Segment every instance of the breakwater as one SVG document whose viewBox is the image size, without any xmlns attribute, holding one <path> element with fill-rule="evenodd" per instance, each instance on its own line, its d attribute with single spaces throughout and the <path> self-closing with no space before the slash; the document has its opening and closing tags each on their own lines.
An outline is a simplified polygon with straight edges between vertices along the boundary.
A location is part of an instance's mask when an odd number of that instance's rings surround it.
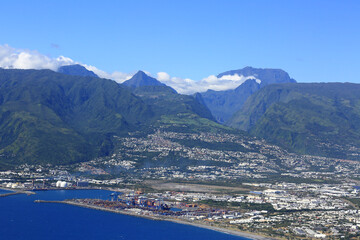
<svg viewBox="0 0 360 240">
<path fill-rule="evenodd" d="M 19 194 L 23 194 L 30 195 L 35 194 L 35 192 L 29 191 L 15 191 L 3 188 L 2 189 L 10 191 L 12 191 L 12 192 L 0 194 L 0 197 L 5 197 Z"/>
</svg>

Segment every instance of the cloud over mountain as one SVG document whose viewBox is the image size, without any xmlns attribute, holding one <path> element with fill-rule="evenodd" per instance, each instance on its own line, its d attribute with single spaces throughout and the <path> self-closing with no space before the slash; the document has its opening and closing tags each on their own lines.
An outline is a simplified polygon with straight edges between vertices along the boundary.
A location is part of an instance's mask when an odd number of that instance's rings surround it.
<svg viewBox="0 0 360 240">
<path fill-rule="evenodd" d="M 93 66 L 85 64 L 80 64 L 82 65 L 89 70 L 92 71 L 100 77 L 103 78 L 115 80 L 116 82 L 121 83 L 131 78 L 134 74 L 129 73 L 125 73 L 117 71 L 111 72 L 113 73 L 108 73 Z"/>
<path fill-rule="evenodd" d="M 246 77 L 242 75 L 234 74 L 236 75 L 225 75 L 221 77 L 218 77 L 214 75 L 211 75 L 201 80 L 197 81 L 187 78 L 184 79 L 176 77 L 171 77 L 168 73 L 164 72 L 158 72 L 157 75 L 158 80 L 173 88 L 180 93 L 187 94 L 191 94 L 197 92 L 204 92 L 210 89 L 218 91 L 233 89 L 237 87 L 249 79 L 254 79 L 258 82 L 261 81 L 252 76 Z"/>
<path fill-rule="evenodd" d="M 61 56 L 57 58 L 51 58 L 36 51 L 32 50 L 15 49 L 7 45 L 0 45 L 0 67 L 7 69 L 15 68 L 16 69 L 46 69 L 57 70 L 60 66 L 73 64 L 75 63 L 72 59 L 65 57 Z"/>
<path fill-rule="evenodd" d="M 75 64 L 80 64 L 100 77 L 114 80 L 121 83 L 131 78 L 135 73 L 127 73 L 116 71 L 109 73 L 102 70 L 94 66 L 80 63 L 75 61 L 70 58 L 62 56 L 56 58 L 52 58 L 38 52 L 39 51 L 24 49 L 17 49 L 5 44 L 6 45 L 0 45 L 0 67 L 7 69 L 15 68 L 16 69 L 49 69 L 57 71 L 58 67 Z M 158 80 L 173 88 L 180 93 L 185 94 L 191 94 L 197 92 L 204 92 L 210 89 L 219 91 L 220 90 L 224 90 L 233 89 L 240 85 L 248 79 L 256 79 L 252 76 L 245 77 L 237 74 L 233 75 L 227 75 L 220 77 L 216 77 L 215 75 L 211 75 L 203 79 L 198 81 L 187 78 L 172 77 L 167 72 L 158 72 L 156 76 Z M 149 75 L 151 73 L 145 72 Z"/>
<path fill-rule="evenodd" d="M 63 66 L 76 64 L 80 64 L 87 68 L 88 70 L 92 71 L 102 78 L 112 79 L 120 83 L 130 78 L 133 74 L 124 73 L 116 71 L 112 73 L 108 73 L 99 69 L 94 66 L 89 65 L 80 63 L 75 61 L 70 58 L 62 56 L 56 58 L 52 58 L 38 52 L 39 51 L 24 49 L 19 49 L 13 48 L 6 44 L 4 45 L 0 45 L 0 67 L 7 69 L 48 69 L 56 71 L 59 67 Z"/>
</svg>

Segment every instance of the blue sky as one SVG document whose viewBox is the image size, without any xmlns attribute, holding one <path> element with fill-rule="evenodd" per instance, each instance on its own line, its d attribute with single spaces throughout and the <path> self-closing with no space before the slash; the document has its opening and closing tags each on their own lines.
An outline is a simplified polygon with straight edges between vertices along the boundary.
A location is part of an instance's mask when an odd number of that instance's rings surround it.
<svg viewBox="0 0 360 240">
<path fill-rule="evenodd" d="M 82 63 L 94 66 L 107 72 L 121 71 L 128 74 L 140 69 L 153 73 L 165 72 L 172 76 L 197 80 L 229 70 L 242 68 L 246 66 L 283 69 L 299 82 L 339 81 L 360 82 L 360 1 L 305 0 L 265 0 L 233 1 L 229 0 L 215 1 L 185 1 L 135 1 L 65 1 L 12 1 L 2 1 L 0 19 L 2 23 L 0 45 L 8 44 L 11 48 L 35 50 L 42 54 L 55 58 L 61 55 Z"/>
</svg>

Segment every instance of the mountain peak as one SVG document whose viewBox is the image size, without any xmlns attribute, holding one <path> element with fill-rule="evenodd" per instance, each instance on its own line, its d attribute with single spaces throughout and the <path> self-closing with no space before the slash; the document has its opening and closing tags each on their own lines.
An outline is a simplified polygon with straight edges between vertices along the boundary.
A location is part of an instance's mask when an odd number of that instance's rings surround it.
<svg viewBox="0 0 360 240">
<path fill-rule="evenodd" d="M 260 80 L 261 80 L 261 87 L 265 86 L 266 85 L 277 83 L 292 83 L 296 82 L 294 79 L 290 78 L 289 74 L 283 70 L 281 69 L 259 68 L 255 68 L 248 66 L 241 69 L 228 71 L 218 74 L 220 75 L 216 76 L 220 78 L 227 75 L 233 75 L 237 74 L 241 76 L 241 75 L 246 77 L 253 76 Z"/>
<path fill-rule="evenodd" d="M 141 70 L 139 70 L 134 76 L 138 75 L 143 77 L 147 77 L 148 75 L 144 72 Z"/>
<path fill-rule="evenodd" d="M 126 86 L 135 88 L 139 87 L 148 86 L 167 86 L 156 79 L 147 75 L 146 73 L 140 70 L 131 78 L 123 83 Z"/>
<path fill-rule="evenodd" d="M 216 77 L 221 78 L 236 75 L 247 77 L 254 77 L 248 79 L 236 88 L 223 91 L 218 91 L 208 90 L 207 92 L 201 93 L 203 100 L 217 121 L 223 123 L 228 121 L 234 113 L 241 109 L 247 98 L 260 89 L 270 84 L 289 83 L 297 82 L 290 77 L 288 73 L 280 69 L 253 68 L 253 67 L 248 66 L 241 69 L 228 71 L 221 73 Z"/>
<path fill-rule="evenodd" d="M 87 69 L 83 66 L 79 64 L 73 64 L 75 65 L 71 65 L 61 66 L 58 70 L 58 72 L 63 74 L 75 76 L 95 77 L 98 77 L 94 72 Z"/>
</svg>

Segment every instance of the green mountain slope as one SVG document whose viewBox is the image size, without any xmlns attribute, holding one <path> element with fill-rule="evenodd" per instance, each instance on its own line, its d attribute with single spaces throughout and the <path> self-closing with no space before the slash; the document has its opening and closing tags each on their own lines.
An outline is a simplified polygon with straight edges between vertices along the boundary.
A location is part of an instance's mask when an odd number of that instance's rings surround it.
<svg viewBox="0 0 360 240">
<path fill-rule="evenodd" d="M 159 116 L 164 115 L 174 115 L 186 113 L 191 114 L 195 114 L 200 117 L 209 119 L 213 121 L 213 116 L 205 105 L 201 104 L 196 98 L 192 96 L 179 94 L 171 88 L 167 86 L 148 86 L 144 87 L 139 87 L 134 89 L 133 93 L 137 96 L 144 100 L 147 104 L 151 106 L 155 114 Z"/>
<path fill-rule="evenodd" d="M 126 88 L 113 81 L 91 77 L 78 77 L 61 74 L 46 70 L 8 70 L 0 69 L 0 163 L 5 164 L 34 163 L 53 163 L 60 164 L 88 160 L 94 157 L 109 154 L 112 148 L 111 135 L 120 134 L 136 129 L 145 122 L 154 121 L 154 114 L 148 106 L 139 98 L 135 96 Z"/>
<path fill-rule="evenodd" d="M 189 115 L 193 114 L 197 115 L 202 118 L 206 118 L 212 120 L 214 120 L 212 115 L 208 108 L 195 97 L 193 96 L 179 94 L 172 88 L 147 75 L 144 72 L 140 71 L 130 79 L 123 83 L 124 85 L 129 86 L 133 93 L 140 98 L 149 105 L 157 116 L 168 115 L 189 114 Z"/>
<path fill-rule="evenodd" d="M 223 127 L 212 122 L 212 115 L 206 107 L 193 97 L 179 94 L 171 88 L 163 84 L 156 84 L 157 79 L 150 79 L 154 85 L 148 86 L 140 86 L 144 83 L 138 77 L 136 82 L 139 86 L 130 88 L 110 80 L 87 76 L 75 76 L 62 74 L 47 70 L 10 70 L 0 69 L 0 168 L 25 163 L 33 164 L 38 163 L 65 164 L 89 160 L 96 157 L 109 155 L 114 149 L 114 135 L 121 136 L 134 131 L 152 131 L 156 128 L 163 127 L 165 122 L 169 123 L 168 119 L 179 121 L 186 125 L 187 131 L 195 130 L 201 125 L 207 129 Z M 142 73 L 140 77 L 144 77 Z"/>
<path fill-rule="evenodd" d="M 359 159 L 360 147 L 360 85 L 347 83 L 310 83 L 306 84 L 291 84 L 271 85 L 264 88 L 250 97 L 244 105 L 242 109 L 233 116 L 228 123 L 230 126 L 245 130 L 256 136 L 262 137 L 271 142 L 287 148 L 293 151 L 304 154 L 313 154 L 322 156 L 355 159 Z"/>
</svg>

